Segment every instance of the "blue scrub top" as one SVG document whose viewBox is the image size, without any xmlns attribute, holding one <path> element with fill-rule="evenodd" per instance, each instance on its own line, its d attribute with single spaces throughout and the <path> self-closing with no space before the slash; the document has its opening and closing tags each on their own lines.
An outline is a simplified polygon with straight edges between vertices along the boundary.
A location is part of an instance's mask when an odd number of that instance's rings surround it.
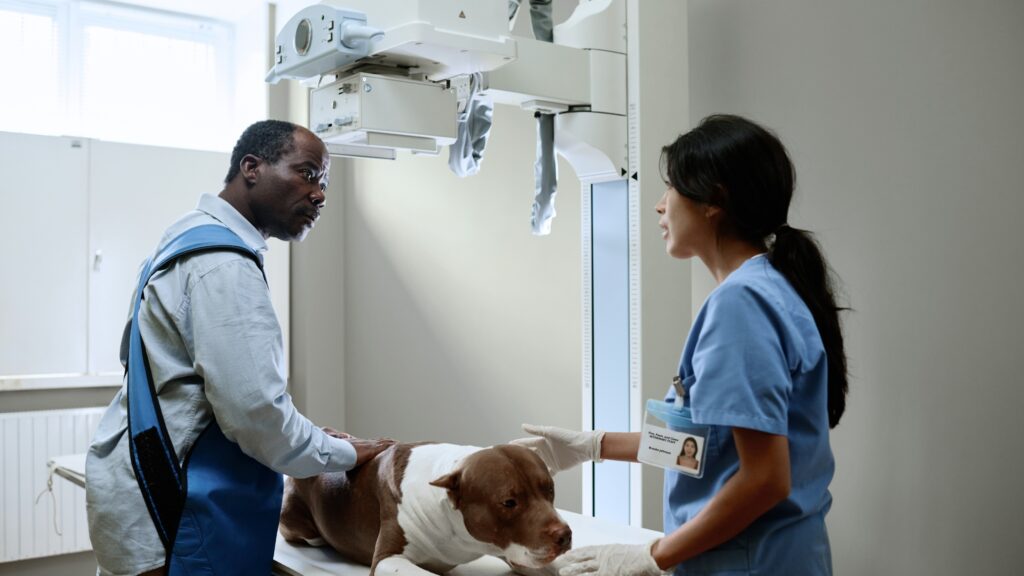
<svg viewBox="0 0 1024 576">
<path fill-rule="evenodd" d="M 698 479 L 669 470 L 665 477 L 665 533 L 670 533 L 700 512 L 740 467 L 731 427 L 738 427 L 788 436 L 791 468 L 791 494 L 732 540 L 676 567 L 675 575 L 701 574 L 815 576 L 832 574 L 831 554 L 824 520 L 832 502 L 828 487 L 835 470 L 829 442 L 826 354 L 810 310 L 788 282 L 761 254 L 747 261 L 710 294 L 693 324 L 678 368 L 694 423 L 709 427 L 709 435 L 703 451 L 704 475 Z M 666 401 L 674 402 L 675 392 L 670 390 Z"/>
</svg>

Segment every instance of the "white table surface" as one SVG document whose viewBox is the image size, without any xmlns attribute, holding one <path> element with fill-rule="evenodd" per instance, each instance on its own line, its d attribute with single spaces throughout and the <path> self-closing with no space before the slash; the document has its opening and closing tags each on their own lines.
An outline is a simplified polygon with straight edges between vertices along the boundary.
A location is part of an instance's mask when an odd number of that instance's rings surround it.
<svg viewBox="0 0 1024 576">
<path fill-rule="evenodd" d="M 369 567 L 349 562 L 328 547 L 312 547 L 304 545 L 291 545 L 279 535 L 274 557 L 275 573 L 290 576 L 368 576 Z M 558 511 L 573 530 L 573 547 L 611 543 L 646 544 L 663 534 L 650 530 L 625 526 L 563 510 Z M 494 557 L 487 556 L 460 566 L 447 573 L 451 576 L 505 576 L 514 574 L 505 562 Z"/>
</svg>

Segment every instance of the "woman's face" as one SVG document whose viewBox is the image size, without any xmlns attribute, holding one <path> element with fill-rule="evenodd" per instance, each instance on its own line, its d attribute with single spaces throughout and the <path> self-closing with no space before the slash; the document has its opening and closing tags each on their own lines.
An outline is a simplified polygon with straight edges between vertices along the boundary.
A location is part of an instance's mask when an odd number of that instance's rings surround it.
<svg viewBox="0 0 1024 576">
<path fill-rule="evenodd" d="M 697 448 L 695 441 L 691 439 L 687 439 L 684 443 L 683 451 L 685 455 L 691 458 L 695 456 Z"/>
<path fill-rule="evenodd" d="M 697 202 L 681 194 L 670 185 L 654 208 L 660 214 L 659 225 L 662 229 L 662 236 L 666 243 L 666 251 L 670 256 L 681 259 L 698 256 L 706 250 L 708 246 L 713 245 L 715 232 L 712 219 L 707 216 L 708 205 Z"/>
</svg>

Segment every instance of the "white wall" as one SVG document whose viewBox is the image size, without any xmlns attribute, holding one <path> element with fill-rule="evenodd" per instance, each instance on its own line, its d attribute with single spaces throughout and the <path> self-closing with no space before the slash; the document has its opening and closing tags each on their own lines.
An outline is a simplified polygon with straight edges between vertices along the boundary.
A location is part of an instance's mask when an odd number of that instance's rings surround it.
<svg viewBox="0 0 1024 576">
<path fill-rule="evenodd" d="M 1024 270 L 1019 229 L 1023 209 L 1024 121 L 1024 3 L 1004 1 L 958 2 L 953 0 L 860 2 L 696 0 L 690 2 L 691 116 L 695 122 L 711 112 L 743 113 L 776 129 L 790 149 L 798 170 L 798 200 L 789 222 L 817 231 L 831 262 L 843 279 L 851 312 L 845 317 L 852 380 L 848 414 L 832 435 L 837 467 L 829 525 L 837 574 L 974 575 L 1016 573 L 1024 528 L 1024 499 L 1019 488 L 1024 466 L 1018 450 L 1024 392 L 1019 366 L 1024 309 L 1019 297 Z M 694 303 L 698 306 L 712 283 L 698 262 L 695 266 Z"/>
</svg>

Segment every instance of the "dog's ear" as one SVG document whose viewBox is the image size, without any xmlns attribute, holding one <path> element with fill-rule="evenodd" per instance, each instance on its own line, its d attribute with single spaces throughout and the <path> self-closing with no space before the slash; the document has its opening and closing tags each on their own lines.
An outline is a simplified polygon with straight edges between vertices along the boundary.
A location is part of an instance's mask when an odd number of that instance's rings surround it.
<svg viewBox="0 0 1024 576">
<path fill-rule="evenodd" d="M 455 471 L 453 472 L 438 478 L 429 483 L 430 485 L 446 489 L 451 492 L 458 492 L 460 481 L 461 471 Z"/>
<path fill-rule="evenodd" d="M 461 477 L 461 471 L 457 470 L 453 472 L 440 477 L 430 482 L 430 485 L 441 488 L 446 489 L 449 497 L 457 508 L 459 504 L 459 492 Z"/>
</svg>

